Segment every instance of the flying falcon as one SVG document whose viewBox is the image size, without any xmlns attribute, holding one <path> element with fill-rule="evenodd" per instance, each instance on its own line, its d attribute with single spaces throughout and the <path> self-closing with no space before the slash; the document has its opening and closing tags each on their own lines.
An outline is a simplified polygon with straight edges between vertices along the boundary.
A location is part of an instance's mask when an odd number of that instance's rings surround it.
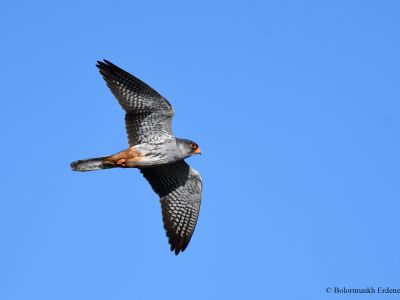
<svg viewBox="0 0 400 300">
<path fill-rule="evenodd" d="M 195 142 L 185 139 L 174 138 L 171 129 L 171 123 L 174 113 L 172 106 L 166 99 L 144 82 L 108 61 L 98 61 L 97 66 L 107 85 L 125 111 L 125 122 L 129 148 L 112 155 L 75 161 L 70 164 L 73 171 L 89 171 L 113 168 L 138 168 L 143 175 L 147 179 L 155 193 L 159 194 L 164 225 L 171 249 L 176 255 L 181 251 L 185 250 L 191 238 L 197 222 L 201 202 L 202 182 L 200 175 L 183 160 L 186 158 L 202 152 Z"/>
</svg>

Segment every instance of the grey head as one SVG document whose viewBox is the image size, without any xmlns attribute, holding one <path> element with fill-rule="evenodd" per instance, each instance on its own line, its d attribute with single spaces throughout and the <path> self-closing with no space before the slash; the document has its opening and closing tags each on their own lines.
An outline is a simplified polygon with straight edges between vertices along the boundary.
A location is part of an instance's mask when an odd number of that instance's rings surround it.
<svg viewBox="0 0 400 300">
<path fill-rule="evenodd" d="M 181 139 L 177 138 L 176 141 L 176 143 L 177 147 L 184 157 L 187 157 L 192 156 L 197 154 L 201 154 L 201 151 L 198 145 L 194 142 L 190 140 L 185 139 Z"/>
</svg>

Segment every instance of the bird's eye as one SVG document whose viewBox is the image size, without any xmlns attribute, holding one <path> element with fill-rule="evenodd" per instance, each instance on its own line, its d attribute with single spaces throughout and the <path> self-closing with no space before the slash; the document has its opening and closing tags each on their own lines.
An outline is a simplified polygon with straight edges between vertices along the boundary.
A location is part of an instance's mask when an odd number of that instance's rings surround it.
<svg viewBox="0 0 400 300">
<path fill-rule="evenodd" d="M 192 147 L 193 149 L 197 149 L 198 146 L 194 143 L 192 143 Z"/>
</svg>

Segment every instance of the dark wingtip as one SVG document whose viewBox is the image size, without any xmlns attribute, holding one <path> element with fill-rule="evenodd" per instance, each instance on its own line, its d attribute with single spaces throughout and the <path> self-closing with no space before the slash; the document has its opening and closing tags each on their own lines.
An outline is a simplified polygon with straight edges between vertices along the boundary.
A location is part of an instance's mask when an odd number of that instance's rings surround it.
<svg viewBox="0 0 400 300">
<path fill-rule="evenodd" d="M 190 241 L 190 237 L 189 239 L 180 239 L 176 237 L 172 237 L 172 235 L 169 239 L 170 246 L 170 250 L 176 253 L 174 254 L 177 255 L 181 252 L 184 252 L 188 245 Z"/>
<path fill-rule="evenodd" d="M 122 69 L 109 61 L 105 59 L 101 60 L 98 60 L 96 66 L 98 68 L 101 75 L 106 78 L 107 77 L 112 77 L 116 75 L 118 73 L 128 73 Z"/>
<path fill-rule="evenodd" d="M 101 60 L 98 60 L 96 66 L 97 67 L 100 69 L 109 68 L 119 68 L 116 65 L 109 61 L 105 59 Z"/>
<path fill-rule="evenodd" d="M 176 256 L 182 251 L 183 252 L 183 250 L 181 250 L 181 249 L 177 247 L 175 249 L 175 247 L 171 245 L 170 250 L 171 248 L 172 253 L 173 251 Z"/>
<path fill-rule="evenodd" d="M 105 59 L 102 61 L 98 60 L 96 66 L 98 68 L 101 70 L 102 69 L 106 66 L 106 61 Z"/>
</svg>

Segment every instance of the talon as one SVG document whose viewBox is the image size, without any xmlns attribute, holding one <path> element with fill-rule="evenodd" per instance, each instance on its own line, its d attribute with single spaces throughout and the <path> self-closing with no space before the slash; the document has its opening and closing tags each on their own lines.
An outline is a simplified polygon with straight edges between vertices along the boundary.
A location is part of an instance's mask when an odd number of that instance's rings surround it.
<svg viewBox="0 0 400 300">
<path fill-rule="evenodd" d="M 117 161 L 117 165 L 124 167 L 126 166 L 126 159 L 122 158 L 123 159 L 120 159 Z"/>
</svg>

